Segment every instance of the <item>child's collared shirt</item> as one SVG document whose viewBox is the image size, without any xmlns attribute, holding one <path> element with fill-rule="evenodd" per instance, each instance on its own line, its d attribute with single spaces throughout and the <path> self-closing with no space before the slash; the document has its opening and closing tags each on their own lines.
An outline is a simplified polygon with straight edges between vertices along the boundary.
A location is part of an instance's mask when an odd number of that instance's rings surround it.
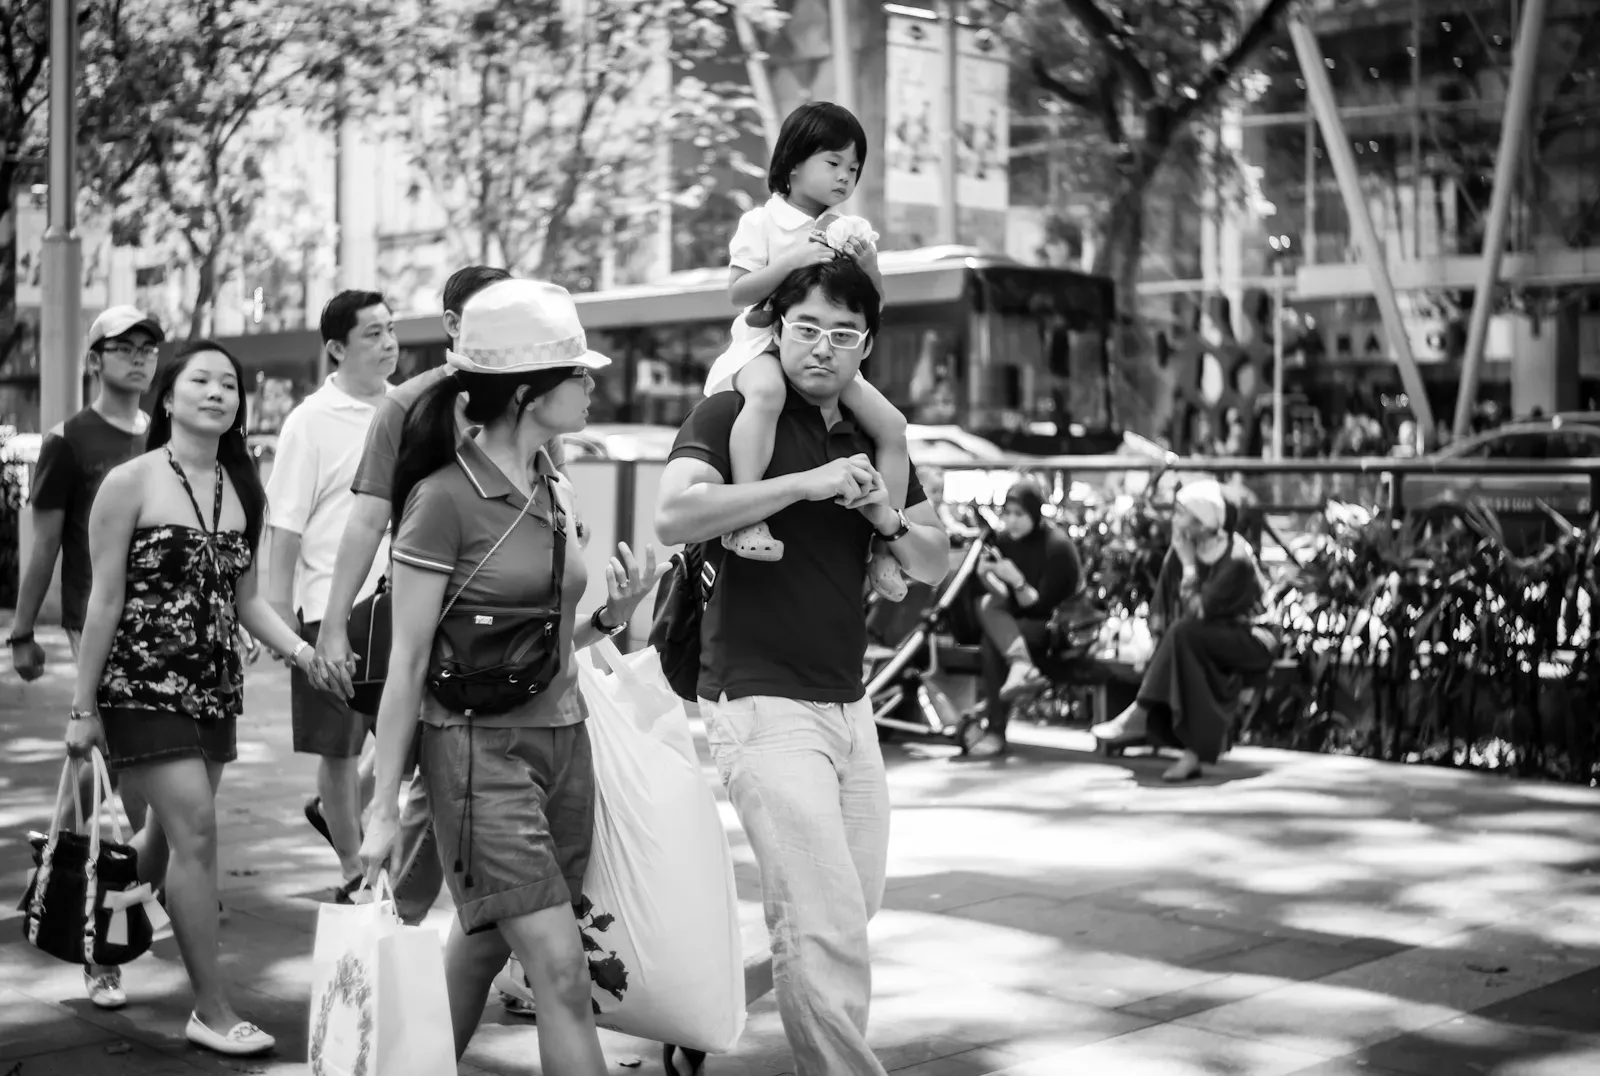
<svg viewBox="0 0 1600 1076">
<path fill-rule="evenodd" d="M 749 211 L 742 216 L 729 247 L 730 267 L 754 271 L 762 269 L 807 242 L 819 218 L 814 218 L 787 202 L 782 196 L 774 194 L 765 204 Z"/>
</svg>

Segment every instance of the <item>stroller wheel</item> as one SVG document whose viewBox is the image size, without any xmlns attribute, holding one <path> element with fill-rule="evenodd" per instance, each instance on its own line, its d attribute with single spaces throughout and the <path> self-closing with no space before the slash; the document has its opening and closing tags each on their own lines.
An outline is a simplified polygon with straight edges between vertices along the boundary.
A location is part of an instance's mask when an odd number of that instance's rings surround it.
<svg viewBox="0 0 1600 1076">
<path fill-rule="evenodd" d="M 956 728 L 954 738 L 961 750 L 961 754 L 966 755 L 982 738 L 986 732 L 984 718 L 980 712 L 969 712 L 962 717 Z"/>
</svg>

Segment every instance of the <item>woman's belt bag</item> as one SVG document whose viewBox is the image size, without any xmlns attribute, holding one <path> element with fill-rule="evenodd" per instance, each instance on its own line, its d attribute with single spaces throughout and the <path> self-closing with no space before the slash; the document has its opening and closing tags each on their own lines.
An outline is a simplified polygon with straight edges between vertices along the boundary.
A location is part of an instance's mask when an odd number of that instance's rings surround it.
<svg viewBox="0 0 1600 1076">
<path fill-rule="evenodd" d="M 540 694 L 555 678 L 562 667 L 561 610 L 559 602 L 563 587 L 566 556 L 566 517 L 553 482 L 547 479 L 553 519 L 551 591 L 557 602 L 555 606 L 523 607 L 458 604 L 461 593 L 520 523 L 532 503 L 531 497 L 508 529 L 481 560 L 445 606 L 437 623 L 426 682 L 434 699 L 449 710 L 469 716 L 503 714 Z"/>
<path fill-rule="evenodd" d="M 434 639 L 427 682 L 434 699 L 449 710 L 469 716 L 501 714 L 525 703 L 542 692 L 554 680 L 561 668 L 560 609 L 453 605 L 440 621 Z"/>
</svg>

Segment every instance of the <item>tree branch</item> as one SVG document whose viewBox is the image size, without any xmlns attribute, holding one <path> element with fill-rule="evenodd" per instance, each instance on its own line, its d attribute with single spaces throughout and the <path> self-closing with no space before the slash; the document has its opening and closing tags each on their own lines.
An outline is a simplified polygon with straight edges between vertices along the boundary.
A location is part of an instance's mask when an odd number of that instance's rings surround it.
<svg viewBox="0 0 1600 1076">
<path fill-rule="evenodd" d="M 1557 100 L 1572 90 L 1576 85 L 1576 76 L 1579 65 L 1588 62 L 1592 57 L 1596 48 L 1600 47 L 1600 9 L 1589 14 L 1573 53 L 1573 60 L 1549 97 L 1540 108 L 1535 139 L 1536 150 L 1541 156 L 1566 129 L 1562 126 L 1554 126 L 1550 124 L 1551 113 Z"/>
<path fill-rule="evenodd" d="M 1074 87 L 1059 79 L 1050 73 L 1042 58 L 1033 56 L 1030 63 L 1032 77 L 1040 87 L 1066 103 L 1092 113 L 1097 113 L 1099 103 L 1091 91 Z"/>
<path fill-rule="evenodd" d="M 1091 37 L 1102 43 L 1109 61 L 1121 72 L 1129 87 L 1140 100 L 1146 102 L 1155 100 L 1158 95 L 1151 73 L 1133 52 L 1125 34 L 1095 0 L 1060 0 L 1063 6 Z M 1272 0 L 1281 6 L 1288 0 Z"/>
<path fill-rule="evenodd" d="M 1262 45 L 1276 32 L 1278 23 L 1294 0 L 1268 0 L 1265 5 L 1241 35 L 1231 51 L 1211 66 L 1201 81 L 1182 96 L 1171 108 L 1171 130 L 1181 129 L 1195 113 L 1209 107 Z"/>
<path fill-rule="evenodd" d="M 1101 100 L 1100 112 L 1108 139 L 1113 146 L 1121 145 L 1126 142 L 1126 133 L 1119 108 L 1120 89 L 1117 78 L 1113 75 L 1102 80 L 1099 88 Z"/>
<path fill-rule="evenodd" d="M 14 141 L 19 146 L 27 129 L 30 116 L 39 105 L 36 100 L 31 108 L 28 101 L 43 70 L 48 52 L 48 46 L 42 48 L 20 26 L 21 36 L 32 45 L 30 63 L 25 71 L 18 68 L 16 39 L 12 33 L 13 27 L 9 18 L 5 23 L 5 61 L 12 85 L 13 113 L 11 117 L 10 129 L 0 141 L 0 152 L 6 152 L 6 145 Z"/>
<path fill-rule="evenodd" d="M 108 181 L 98 193 L 109 203 L 115 203 L 118 192 L 140 171 L 151 156 L 150 146 L 147 142 L 133 157 L 130 163 L 116 176 Z"/>
</svg>

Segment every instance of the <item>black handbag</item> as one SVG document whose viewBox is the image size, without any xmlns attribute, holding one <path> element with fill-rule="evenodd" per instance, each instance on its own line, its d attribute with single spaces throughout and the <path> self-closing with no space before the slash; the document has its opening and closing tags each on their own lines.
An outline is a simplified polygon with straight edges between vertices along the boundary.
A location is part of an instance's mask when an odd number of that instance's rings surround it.
<svg viewBox="0 0 1600 1076">
<path fill-rule="evenodd" d="M 392 634 L 392 597 L 389 591 L 387 577 L 382 577 L 374 594 L 354 606 L 348 620 L 348 639 L 351 650 L 356 656 L 352 679 L 353 693 L 348 703 L 355 712 L 373 716 L 377 714 L 387 674 Z"/>
<path fill-rule="evenodd" d="M 1049 651 L 1053 659 L 1067 661 L 1088 657 L 1097 642 L 1103 624 L 1107 618 L 1107 613 L 1095 607 L 1082 591 L 1060 604 L 1053 613 L 1048 626 Z"/>
<path fill-rule="evenodd" d="M 532 503 L 531 497 L 517 518 L 472 571 L 445 606 L 437 623 L 427 681 L 432 696 L 444 707 L 467 716 L 502 714 L 538 695 L 552 682 L 561 668 L 560 605 L 566 558 L 566 518 L 553 481 L 547 477 L 553 520 L 552 591 L 554 605 L 543 607 L 517 607 L 458 604 L 458 599 L 476 575 L 522 521 Z"/>
<path fill-rule="evenodd" d="M 22 903 L 24 937 L 33 947 L 68 963 L 116 966 L 132 961 L 150 949 L 154 930 L 151 915 L 165 921 L 150 885 L 138 883 L 136 851 L 125 842 L 108 773 L 98 749 L 93 751 L 89 763 L 96 773 L 92 813 L 85 828 L 73 759 L 65 762 L 58 791 L 57 807 L 49 834 L 30 833 L 35 867 Z M 110 800 L 113 841 L 101 839 L 101 810 Z M 61 818 L 69 795 L 77 824 L 72 832 L 61 831 Z"/>
</svg>

